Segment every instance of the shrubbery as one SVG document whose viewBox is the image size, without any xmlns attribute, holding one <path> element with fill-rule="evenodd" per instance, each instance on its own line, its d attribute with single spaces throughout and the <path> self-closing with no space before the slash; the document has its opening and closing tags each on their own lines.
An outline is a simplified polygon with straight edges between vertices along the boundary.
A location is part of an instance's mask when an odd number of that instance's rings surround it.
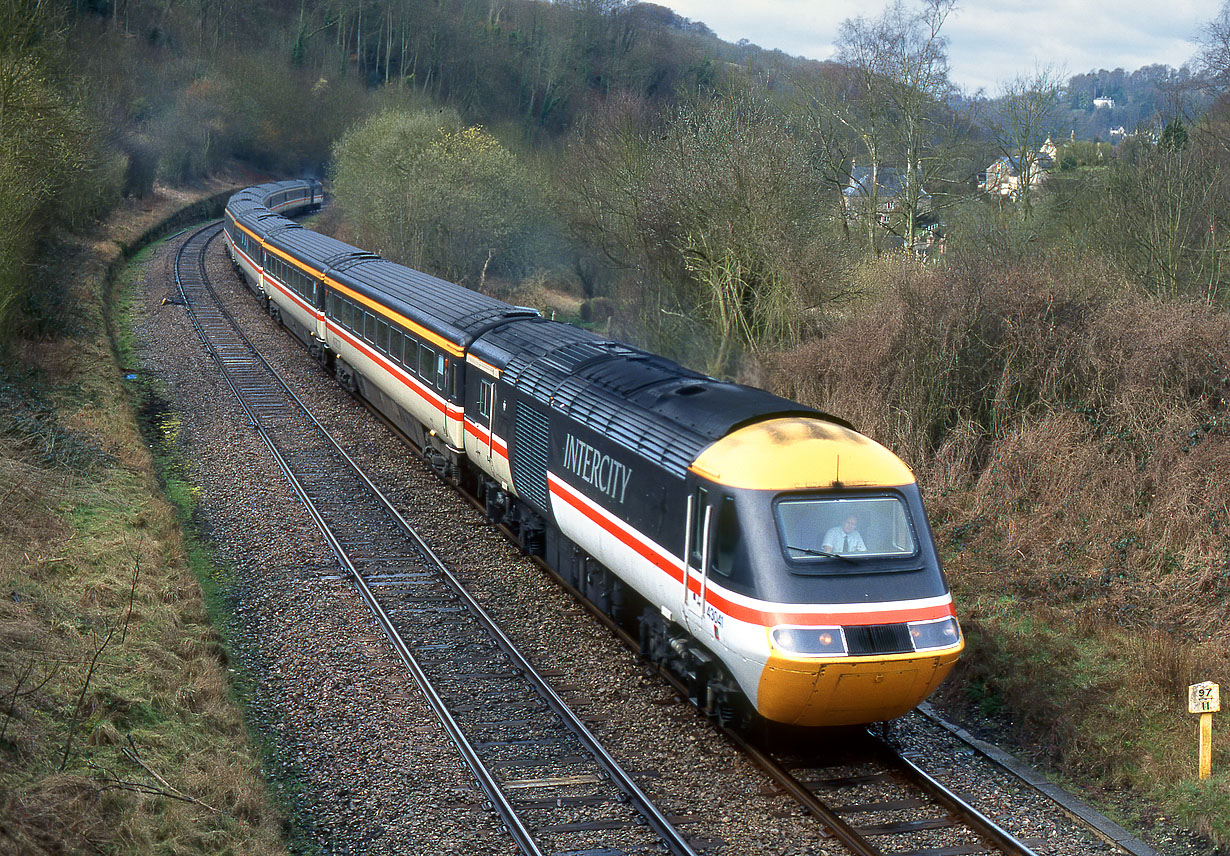
<svg viewBox="0 0 1230 856">
<path fill-rule="evenodd" d="M 391 109 L 350 130 L 334 147 L 333 189 L 337 203 L 357 233 L 355 241 L 400 263 L 478 288 L 487 276 L 523 276 L 547 255 L 550 217 L 539 187 L 527 169 L 497 139 L 480 127 L 466 126 L 457 114 L 446 110 L 418 110 Z"/>
<path fill-rule="evenodd" d="M 970 645 L 946 691 L 948 702 L 1010 717 L 1027 745 L 1068 771 L 1143 790 L 1217 841 L 1227 841 L 1224 785 L 1177 795 L 1192 774 L 1189 748 L 1172 737 L 1189 726 L 1183 701 L 1189 683 L 1230 680 L 1226 627 L 1230 625 L 1230 385 L 1230 315 L 1197 300 L 1156 300 L 1089 260 L 994 264 L 977 258 L 929 268 L 898 259 L 880 259 L 862 271 L 863 296 L 819 338 L 772 361 L 769 387 L 844 417 L 901 455 L 916 469 Z"/>
<path fill-rule="evenodd" d="M 38 3 L 24 3 L 22 8 L 8 10 L 0 27 L 0 348 L 7 342 L 27 294 L 34 288 L 35 254 L 50 229 L 59 224 L 80 225 L 117 199 L 123 170 L 122 161 L 95 141 L 103 135 L 85 108 L 54 78 L 44 58 L 48 41 L 55 43 L 55 33 Z M 29 15 L 22 21 L 9 20 L 13 15 Z"/>
<path fill-rule="evenodd" d="M 1151 617 L 1156 624 L 1201 633 L 1217 631 L 1224 615 L 1191 609 L 1201 597 L 1230 595 L 1230 521 L 1230 485 L 1220 475 L 1230 463 L 1230 316 L 1196 302 L 1160 302 L 1128 290 L 1099 267 L 998 266 L 976 261 L 938 269 L 887 259 L 875 263 L 865 276 L 881 284 L 830 334 L 777 359 L 771 378 L 775 389 L 850 419 L 911 462 L 932 498 L 944 536 L 968 546 L 971 530 L 1000 571 L 996 585 L 1026 596 L 1040 595 Z"/>
</svg>

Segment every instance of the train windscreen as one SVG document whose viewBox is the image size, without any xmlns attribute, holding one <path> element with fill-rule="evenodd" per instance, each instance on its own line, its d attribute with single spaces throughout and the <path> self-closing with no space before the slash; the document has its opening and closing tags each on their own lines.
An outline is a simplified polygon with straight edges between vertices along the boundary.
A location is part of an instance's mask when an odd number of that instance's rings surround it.
<svg viewBox="0 0 1230 856">
<path fill-rule="evenodd" d="M 776 515 L 779 532 L 786 553 L 793 561 L 805 563 L 866 558 L 902 558 L 914 555 L 917 547 L 904 500 L 894 496 L 818 497 L 813 495 L 778 499 L 776 506 Z"/>
</svg>

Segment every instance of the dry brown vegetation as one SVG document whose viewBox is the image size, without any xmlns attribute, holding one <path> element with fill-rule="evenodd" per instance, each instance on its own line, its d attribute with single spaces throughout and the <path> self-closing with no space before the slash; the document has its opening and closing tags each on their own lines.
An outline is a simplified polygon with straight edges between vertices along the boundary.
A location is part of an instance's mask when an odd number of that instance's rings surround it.
<svg viewBox="0 0 1230 856">
<path fill-rule="evenodd" d="M 776 391 L 842 415 L 902 455 L 917 470 L 971 645 L 948 701 L 1010 712 L 1022 739 L 1065 770 L 1095 773 L 1104 783 L 1183 788 L 1194 770 L 1193 722 L 1185 713 L 1187 685 L 1206 679 L 1230 685 L 1230 317 L 1199 302 L 1159 301 L 1129 290 L 1102 268 L 1071 265 L 997 266 L 974 259 L 952 259 L 943 267 L 922 267 L 897 259 L 880 259 L 862 271 L 863 293 L 821 337 L 772 361 L 768 381 Z M 1191 822 L 1227 842 L 1226 822 L 1199 807 L 1227 803 L 1230 781 L 1223 777 L 1190 803 Z"/>
<path fill-rule="evenodd" d="M 176 512 L 163 498 L 103 323 L 106 265 L 120 257 L 113 243 L 104 254 L 95 246 L 62 247 L 65 278 L 75 333 L 22 344 L 14 364 L 36 368 L 33 377 L 0 379 L 6 410 L 0 440 L 0 723 L 0 851 L 8 853 L 283 852 L 281 820 L 266 794 L 258 755 L 250 745 L 226 675 L 226 655 L 189 566 Z M 127 243 L 176 203 L 167 199 L 147 211 L 134 210 L 123 220 L 136 229 L 110 235 Z"/>
</svg>

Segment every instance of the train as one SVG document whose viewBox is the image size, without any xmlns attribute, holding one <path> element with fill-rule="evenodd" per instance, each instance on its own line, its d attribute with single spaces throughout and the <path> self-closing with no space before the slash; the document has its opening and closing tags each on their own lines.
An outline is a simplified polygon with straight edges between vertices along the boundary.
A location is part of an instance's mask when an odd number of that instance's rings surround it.
<svg viewBox="0 0 1230 856">
<path fill-rule="evenodd" d="M 639 640 L 643 656 L 677 675 L 698 707 L 726 724 L 814 728 L 884 722 L 907 713 L 933 691 L 957 661 L 965 644 L 914 474 L 897 456 L 843 420 L 760 389 L 715 379 L 651 353 L 404 266 L 299 225 L 288 216 L 320 208 L 325 196 L 319 181 L 278 181 L 244 189 L 229 198 L 222 223 L 229 254 L 247 284 L 324 369 L 403 431 L 441 476 L 468 490 L 498 525 Z"/>
</svg>

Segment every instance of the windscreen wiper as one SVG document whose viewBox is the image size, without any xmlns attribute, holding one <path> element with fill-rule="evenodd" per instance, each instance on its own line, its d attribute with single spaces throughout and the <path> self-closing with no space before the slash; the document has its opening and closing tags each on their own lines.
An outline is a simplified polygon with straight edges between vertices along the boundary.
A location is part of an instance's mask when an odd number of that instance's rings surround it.
<svg viewBox="0 0 1230 856">
<path fill-rule="evenodd" d="M 789 545 L 787 543 L 786 549 L 796 551 L 810 555 L 823 557 L 840 559 L 851 564 L 855 563 L 853 559 L 845 555 L 822 550 L 817 550 Z"/>
</svg>

